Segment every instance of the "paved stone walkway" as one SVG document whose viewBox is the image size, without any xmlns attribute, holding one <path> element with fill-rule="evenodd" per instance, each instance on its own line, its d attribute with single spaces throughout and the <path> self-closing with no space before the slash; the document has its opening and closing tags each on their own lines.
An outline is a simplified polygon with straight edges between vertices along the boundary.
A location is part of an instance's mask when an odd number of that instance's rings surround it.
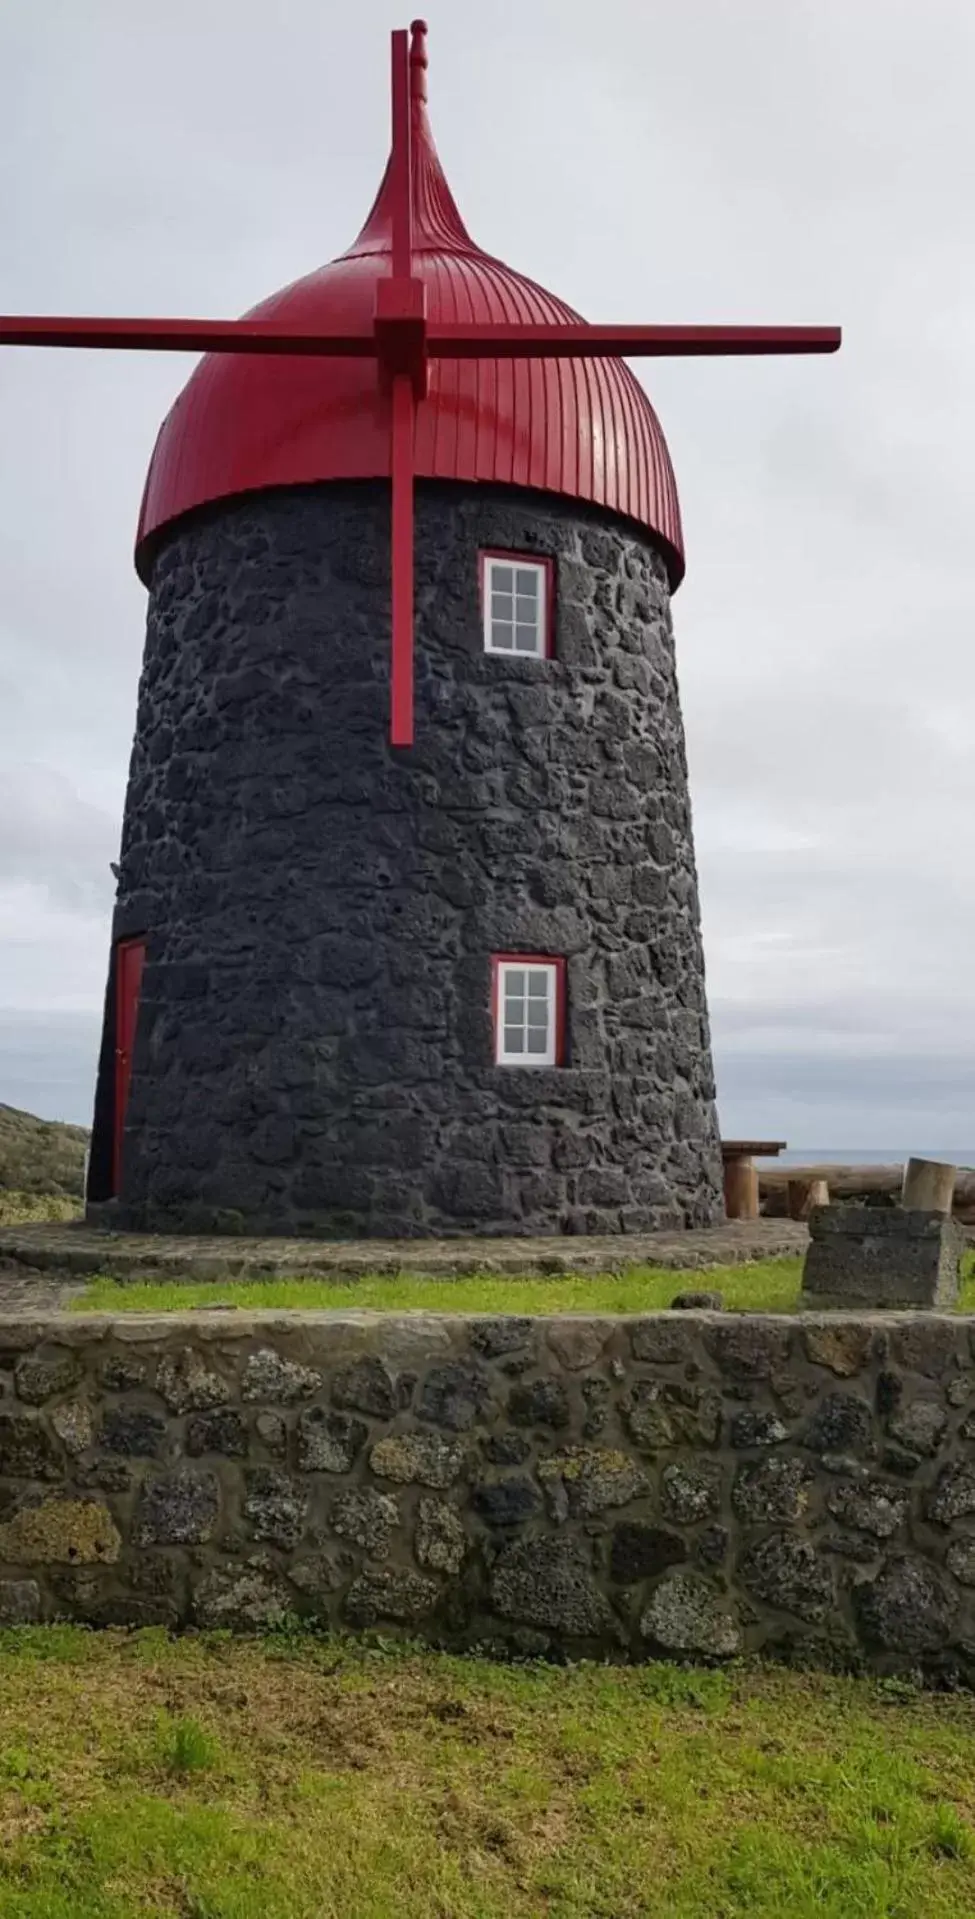
<svg viewBox="0 0 975 1919">
<path fill-rule="evenodd" d="M 450 1279 L 479 1273 L 525 1275 L 616 1273 L 648 1264 L 673 1270 L 699 1269 L 797 1253 L 805 1249 L 808 1235 L 805 1225 L 764 1219 L 753 1223 L 727 1223 L 715 1229 L 634 1236 L 374 1241 L 331 1241 L 159 1236 L 109 1233 L 78 1222 L 0 1226 L 0 1311 L 50 1309 L 92 1274 L 109 1275 L 122 1283 L 155 1278 L 227 1282 L 282 1276 L 355 1278 L 406 1273 Z"/>
<path fill-rule="evenodd" d="M 85 1282 L 81 1279 L 66 1279 L 27 1268 L 0 1257 L 0 1314 L 25 1314 L 38 1316 L 66 1310 L 72 1299 L 84 1291 Z"/>
</svg>

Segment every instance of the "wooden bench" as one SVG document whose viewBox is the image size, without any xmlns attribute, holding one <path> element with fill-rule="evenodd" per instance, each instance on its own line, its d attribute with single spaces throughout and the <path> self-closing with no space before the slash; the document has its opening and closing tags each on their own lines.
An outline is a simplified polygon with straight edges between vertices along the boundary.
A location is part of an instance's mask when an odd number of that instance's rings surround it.
<svg viewBox="0 0 975 1919">
<path fill-rule="evenodd" d="M 724 1192 L 726 1216 L 732 1220 L 756 1220 L 759 1216 L 759 1190 L 758 1171 L 754 1164 L 754 1157 L 775 1157 L 786 1148 L 786 1141 L 721 1141 L 721 1148 L 724 1171 Z"/>
</svg>

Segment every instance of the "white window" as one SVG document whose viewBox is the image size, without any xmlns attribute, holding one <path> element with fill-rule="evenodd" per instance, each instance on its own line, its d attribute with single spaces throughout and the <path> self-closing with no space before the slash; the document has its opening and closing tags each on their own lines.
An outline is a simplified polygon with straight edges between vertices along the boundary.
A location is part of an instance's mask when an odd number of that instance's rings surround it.
<svg viewBox="0 0 975 1919">
<path fill-rule="evenodd" d="M 484 646 L 487 652 L 527 658 L 546 658 L 551 650 L 548 638 L 550 619 L 550 569 L 548 564 L 520 558 L 514 555 L 483 555 Z"/>
<path fill-rule="evenodd" d="M 562 1039 L 562 970 L 560 961 L 512 957 L 495 960 L 495 1059 L 497 1064 L 519 1066 L 551 1066 L 561 1063 Z"/>
</svg>

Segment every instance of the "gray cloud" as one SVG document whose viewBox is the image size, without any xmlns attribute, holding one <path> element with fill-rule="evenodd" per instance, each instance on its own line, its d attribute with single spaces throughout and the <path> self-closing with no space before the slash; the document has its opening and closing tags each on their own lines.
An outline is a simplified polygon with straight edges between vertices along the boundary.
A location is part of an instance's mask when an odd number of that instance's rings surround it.
<svg viewBox="0 0 975 1919">
<path fill-rule="evenodd" d="M 109 813 L 82 798 L 71 781 L 56 769 L 35 763 L 10 761 L 0 769 L 0 814 L 5 824 L 0 840 L 0 886 L 21 885 L 42 890 L 52 902 L 73 911 L 104 913 L 109 910 L 115 887 L 108 866 L 118 844 L 118 826 Z"/>
<path fill-rule="evenodd" d="M 975 262 L 968 241 L 975 175 L 971 117 L 975 16 L 963 0 L 914 0 L 691 1 L 669 9 L 605 0 L 596 14 L 577 0 L 493 0 L 492 8 L 432 7 L 431 103 L 440 149 L 475 237 L 597 318 L 843 321 L 845 349 L 834 361 L 646 363 L 641 371 L 666 428 L 677 470 L 688 538 L 689 575 L 675 604 L 723 1123 L 817 1145 L 966 1145 L 975 1088 L 968 977 L 975 926 L 971 884 L 975 714 L 970 420 L 975 416 Z M 369 0 L 346 12 L 284 0 L 273 18 L 254 0 L 175 0 L 156 14 L 115 0 L 9 0 L 0 17 L 0 157 L 7 186 L 0 218 L 5 304 L 13 309 L 233 314 L 348 244 L 370 202 L 386 152 L 388 5 Z M 131 538 L 154 431 L 189 369 L 183 360 L 0 352 L 0 1098 L 85 1118 L 107 946 L 110 883 L 135 706 L 145 600 L 131 569 Z"/>
<path fill-rule="evenodd" d="M 94 1078 L 100 1031 L 100 1010 L 81 1012 L 0 1012 L 0 1060 L 2 1064 L 2 1103 L 86 1126 L 91 1124 Z"/>
</svg>

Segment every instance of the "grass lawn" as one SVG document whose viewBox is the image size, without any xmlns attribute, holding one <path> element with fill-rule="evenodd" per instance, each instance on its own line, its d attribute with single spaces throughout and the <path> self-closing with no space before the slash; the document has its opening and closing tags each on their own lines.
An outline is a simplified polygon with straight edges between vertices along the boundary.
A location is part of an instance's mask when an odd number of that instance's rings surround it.
<svg viewBox="0 0 975 1919">
<path fill-rule="evenodd" d="M 205 1308 L 217 1304 L 245 1310 L 274 1309 L 480 1312 L 528 1314 L 583 1313 L 644 1313 L 668 1307 L 676 1293 L 686 1289 L 720 1291 L 728 1309 L 785 1312 L 799 1309 L 802 1260 L 785 1258 L 706 1271 L 673 1272 L 646 1268 L 620 1275 L 509 1278 L 488 1276 L 448 1280 L 408 1276 L 352 1281 L 291 1278 L 244 1283 L 152 1282 L 122 1285 L 110 1277 L 94 1278 L 72 1303 L 71 1311 L 162 1313 Z M 975 1255 L 967 1255 L 959 1311 L 975 1313 Z"/>
<path fill-rule="evenodd" d="M 299 1636 L 235 1641 L 57 1627 L 0 1634 L 0 1912 L 4 1919 L 460 1919 L 536 1919 L 537 1915 L 714 1919 L 745 1913 L 773 1919 L 934 1919 L 975 1913 L 975 1716 L 970 1698 L 920 1695 L 893 1683 L 814 1677 L 754 1666 L 719 1672 L 666 1668 L 509 1668 L 469 1659 Z"/>
<path fill-rule="evenodd" d="M 265 1308 L 412 1310 L 457 1312 L 542 1313 L 575 1312 L 645 1312 L 669 1305 L 675 1294 L 687 1288 L 721 1290 L 729 1305 L 788 1311 L 798 1304 L 801 1261 L 782 1259 L 701 1273 L 640 1269 L 620 1275 L 510 1278 L 487 1275 L 454 1279 L 380 1276 L 351 1281 L 295 1277 L 252 1282 L 152 1282 L 121 1285 L 111 1277 L 94 1278 L 72 1304 L 72 1310 L 160 1312 L 202 1308 L 213 1302 L 250 1310 Z"/>
</svg>

